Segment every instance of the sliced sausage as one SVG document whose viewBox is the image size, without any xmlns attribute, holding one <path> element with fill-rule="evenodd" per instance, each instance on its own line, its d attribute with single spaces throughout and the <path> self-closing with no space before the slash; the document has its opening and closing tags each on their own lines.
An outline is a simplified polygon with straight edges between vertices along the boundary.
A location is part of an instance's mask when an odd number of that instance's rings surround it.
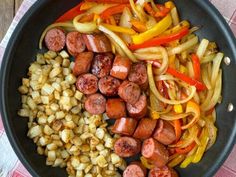
<svg viewBox="0 0 236 177">
<path fill-rule="evenodd" d="M 66 36 L 66 46 L 68 51 L 72 56 L 76 56 L 80 53 L 84 51 L 86 47 L 83 41 L 82 35 L 78 32 L 74 31 L 73 32 L 69 32 Z"/>
<path fill-rule="evenodd" d="M 139 85 L 141 89 L 146 90 L 148 87 L 148 79 L 146 65 L 142 62 L 138 63 L 136 63 L 131 66 L 131 69 L 128 76 L 128 80 L 135 83 Z"/>
<path fill-rule="evenodd" d="M 83 39 L 88 50 L 93 52 L 100 53 L 110 52 L 112 51 L 110 42 L 108 38 L 103 34 L 84 34 L 83 37 Z"/>
<path fill-rule="evenodd" d="M 98 78 L 92 74 L 88 73 L 89 74 L 84 74 L 79 76 L 77 79 L 76 86 L 79 91 L 85 94 L 92 94 L 97 92 L 98 88 Z"/>
<path fill-rule="evenodd" d="M 133 135 L 134 138 L 142 139 L 143 140 L 151 137 L 152 134 L 156 126 L 156 124 L 157 120 L 146 118 L 144 118 L 140 120 L 138 125 Z"/>
<path fill-rule="evenodd" d="M 88 97 L 85 102 L 85 107 L 86 111 L 90 113 L 91 114 L 95 115 L 104 113 L 106 108 L 106 100 L 103 95 L 102 95 L 98 93 L 94 94 L 93 94 Z"/>
<path fill-rule="evenodd" d="M 118 98 L 111 98 L 113 99 L 108 99 L 106 103 L 106 113 L 109 118 L 114 119 L 119 119 L 123 117 L 126 117 L 126 110 L 125 103 L 122 99 Z"/>
<path fill-rule="evenodd" d="M 98 86 L 101 93 L 107 96 L 116 96 L 118 92 L 118 89 L 121 84 L 120 80 L 117 79 L 111 76 L 107 76 L 102 78 L 101 78 L 98 83 Z"/>
<path fill-rule="evenodd" d="M 141 91 L 138 85 L 132 82 L 128 81 L 123 81 L 123 82 L 120 86 L 118 90 L 118 95 L 125 101 L 130 104 L 134 105 L 139 99 L 141 92 Z"/>
<path fill-rule="evenodd" d="M 121 118 L 116 120 L 114 125 L 112 129 L 113 134 L 114 133 L 126 135 L 131 136 L 134 132 L 135 129 L 137 125 L 137 121 L 135 119 L 129 118 Z"/>
<path fill-rule="evenodd" d="M 65 45 L 66 41 L 66 36 L 63 30 L 58 28 L 55 28 L 51 29 L 46 33 L 45 38 L 45 43 L 47 47 L 49 50 L 57 52 L 63 49 Z"/>
<path fill-rule="evenodd" d="M 154 138 L 161 143 L 165 145 L 168 145 L 173 143 L 176 139 L 175 131 L 172 125 L 166 121 L 162 120 L 158 120 L 156 129 L 153 135 L 153 139 Z"/>
<path fill-rule="evenodd" d="M 149 177 L 178 177 L 178 175 L 176 171 L 172 168 L 165 166 L 161 168 L 156 167 L 150 170 L 148 176 Z"/>
<path fill-rule="evenodd" d="M 167 150 L 164 145 L 163 145 L 154 139 L 152 138 L 148 138 L 150 139 L 146 139 L 143 143 L 142 150 L 142 155 L 153 163 L 158 167 L 162 167 L 166 165 L 169 159 L 169 155 Z"/>
<path fill-rule="evenodd" d="M 115 142 L 114 147 L 114 149 L 115 153 L 121 157 L 130 157 L 135 155 L 139 153 L 141 149 L 141 143 L 140 141 L 135 139 L 131 137 L 121 137 Z"/>
<path fill-rule="evenodd" d="M 147 98 L 145 94 L 142 94 L 139 98 L 137 102 L 134 104 L 127 103 L 126 106 L 129 116 L 133 118 L 138 119 L 142 118 L 146 115 L 147 111 Z"/>
<path fill-rule="evenodd" d="M 127 58 L 117 55 L 115 58 L 110 74 L 112 76 L 122 80 L 125 80 L 127 77 L 131 67 L 131 61 Z"/>
<path fill-rule="evenodd" d="M 75 63 L 73 69 L 73 73 L 76 77 L 77 76 L 81 74 L 88 73 L 90 69 L 91 64 L 93 59 L 94 54 L 91 52 L 82 52 L 84 53 L 80 53 L 76 56 L 75 61 Z"/>
<path fill-rule="evenodd" d="M 129 165 L 128 165 L 123 173 L 123 177 L 146 177 L 147 170 L 146 169 L 141 163 L 136 161 L 137 162 L 133 162 Z"/>
<path fill-rule="evenodd" d="M 99 78 L 101 78 L 109 75 L 112 65 L 113 59 L 113 55 L 111 53 L 108 53 L 104 54 L 97 54 L 94 59 L 92 65 L 91 72 Z"/>
</svg>

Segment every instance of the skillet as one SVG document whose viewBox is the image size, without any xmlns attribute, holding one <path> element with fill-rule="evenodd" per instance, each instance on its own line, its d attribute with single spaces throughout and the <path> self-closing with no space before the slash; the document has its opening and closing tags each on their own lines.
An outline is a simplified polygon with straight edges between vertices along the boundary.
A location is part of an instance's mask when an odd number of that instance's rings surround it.
<svg viewBox="0 0 236 177">
<path fill-rule="evenodd" d="M 38 155 L 36 151 L 36 147 L 32 141 L 26 136 L 27 132 L 27 119 L 20 118 L 17 114 L 17 110 L 21 107 L 20 95 L 17 90 L 21 83 L 21 78 L 26 76 L 29 64 L 35 60 L 36 53 L 38 52 L 38 43 L 41 33 L 48 25 L 52 23 L 61 15 L 80 2 L 77 0 L 70 0 L 69 4 L 67 0 L 40 0 L 35 3 L 21 20 L 14 32 L 9 42 L 3 58 L 0 75 L 1 86 L 0 87 L 0 107 L 5 129 L 11 144 L 16 153 L 23 164 L 34 177 L 67 177 L 65 169 L 52 168 L 45 165 L 45 157 Z M 235 142 L 236 134 L 236 114 L 235 110 L 228 112 L 227 109 L 229 102 L 236 106 L 236 81 L 233 76 L 236 76 L 236 42 L 233 34 L 224 19 L 208 0 L 193 0 L 189 1 L 177 0 L 175 2 L 180 13 L 181 19 L 187 19 L 194 25 L 199 25 L 203 27 L 197 34 L 201 38 L 205 37 L 211 41 L 215 41 L 219 47 L 220 51 L 224 52 L 231 60 L 231 64 L 227 67 L 223 62 L 222 66 L 223 70 L 223 93 L 222 91 L 223 101 L 217 108 L 217 118 L 218 136 L 215 144 L 204 156 L 201 162 L 197 164 L 191 165 L 185 169 L 177 169 L 181 177 L 211 177 L 220 167 L 229 154 Z"/>
</svg>

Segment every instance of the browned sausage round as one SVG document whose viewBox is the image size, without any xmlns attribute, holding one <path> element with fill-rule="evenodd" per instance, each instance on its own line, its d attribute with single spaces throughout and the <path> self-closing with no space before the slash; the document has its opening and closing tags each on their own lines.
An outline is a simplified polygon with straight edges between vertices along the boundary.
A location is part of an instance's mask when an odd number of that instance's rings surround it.
<svg viewBox="0 0 236 177">
<path fill-rule="evenodd" d="M 47 47 L 49 50 L 57 52 L 63 49 L 65 45 L 66 41 L 66 37 L 64 31 L 62 29 L 56 28 L 52 28 L 54 29 L 51 29 L 46 33 L 45 38 L 45 43 Z"/>
<path fill-rule="evenodd" d="M 130 157 L 135 155 L 139 153 L 141 149 L 141 143 L 140 141 L 135 139 L 131 137 L 121 137 L 115 142 L 114 147 L 114 149 L 115 153 L 121 157 Z"/>
<path fill-rule="evenodd" d="M 113 59 L 113 55 L 111 53 L 108 53 L 104 54 L 97 54 L 94 59 L 92 65 L 91 72 L 99 78 L 101 78 L 109 75 L 112 65 Z"/>
<path fill-rule="evenodd" d="M 146 177 L 147 170 L 146 169 L 141 163 L 136 161 L 137 162 L 133 162 L 129 165 L 128 165 L 123 173 L 123 177 Z"/>
<path fill-rule="evenodd" d="M 120 118 L 122 119 L 117 119 L 115 122 L 114 127 L 113 125 L 112 132 L 115 133 L 125 135 L 131 136 L 134 132 L 135 129 L 137 125 L 137 121 L 135 119 L 129 118 Z"/>
<path fill-rule="evenodd" d="M 140 120 L 138 125 L 133 135 L 134 138 L 142 139 L 143 140 L 148 138 L 151 137 L 152 134 L 156 126 L 156 124 L 157 120 L 146 118 L 144 118 Z"/>
<path fill-rule="evenodd" d="M 98 93 L 94 94 L 93 94 L 88 97 L 85 102 L 85 107 L 86 111 L 90 113 L 91 114 L 95 115 L 104 113 L 105 112 L 106 104 L 106 100 L 103 95 L 102 95 Z"/>
<path fill-rule="evenodd" d="M 100 53 L 110 52 L 112 51 L 110 42 L 108 38 L 103 34 L 84 34 L 83 37 L 83 39 L 86 45 L 88 50 L 93 52 Z"/>
<path fill-rule="evenodd" d="M 148 176 L 149 177 L 178 177 L 178 176 L 177 172 L 173 169 L 169 167 L 165 166 L 161 168 L 156 167 L 150 170 Z"/>
<path fill-rule="evenodd" d="M 92 94 L 97 92 L 98 88 L 98 81 L 97 77 L 92 74 L 88 73 L 89 74 L 84 74 L 79 76 L 77 79 L 76 86 L 79 91 L 85 94 Z"/>
<path fill-rule="evenodd" d="M 73 32 L 69 32 L 66 36 L 66 46 L 68 51 L 72 56 L 76 56 L 80 53 L 84 51 L 86 47 L 85 46 L 85 45 L 83 41 L 82 35 L 78 32 L 74 31 Z"/>
<path fill-rule="evenodd" d="M 147 99 L 145 94 L 142 94 L 139 98 L 137 102 L 134 104 L 127 103 L 126 106 L 129 116 L 133 118 L 138 119 L 142 118 L 146 115 L 147 111 Z"/>
<path fill-rule="evenodd" d="M 141 93 L 141 91 L 138 85 L 132 82 L 128 81 L 123 81 L 123 82 L 120 86 L 118 90 L 118 94 L 122 99 L 128 103 L 132 104 L 133 105 L 138 101 Z"/>
<path fill-rule="evenodd" d="M 114 60 L 113 65 L 111 70 L 110 75 L 119 79 L 124 80 L 126 79 L 130 70 L 131 64 L 132 64 L 130 60 L 127 58 L 117 55 Z"/>
<path fill-rule="evenodd" d="M 148 85 L 148 81 L 146 65 L 144 63 L 140 62 L 141 63 L 136 63 L 131 66 L 131 69 L 128 76 L 128 80 L 137 84 L 144 90 L 147 89 Z"/>
<path fill-rule="evenodd" d="M 109 118 L 114 119 L 118 119 L 124 117 L 126 117 L 126 111 L 125 104 L 123 100 L 119 98 L 111 98 L 113 99 L 108 99 L 106 103 L 106 113 Z"/>
<path fill-rule="evenodd" d="M 144 140 L 142 147 L 142 155 L 153 163 L 158 167 L 162 167 L 167 164 L 167 163 L 169 159 L 169 155 L 167 150 L 164 145 L 160 144 L 159 142 L 152 138 L 151 138 Z"/>
<path fill-rule="evenodd" d="M 91 64 L 93 59 L 93 55 L 94 56 L 92 52 L 82 52 L 84 53 L 80 53 L 76 56 L 75 63 L 73 69 L 73 73 L 76 77 L 77 76 L 81 74 L 88 73 L 90 69 Z"/>
<path fill-rule="evenodd" d="M 101 78 L 98 83 L 98 86 L 101 93 L 107 96 L 116 96 L 118 92 L 118 89 L 120 85 L 121 84 L 119 80 L 111 76 L 107 76 L 102 78 Z"/>
<path fill-rule="evenodd" d="M 156 130 L 154 131 L 153 138 L 154 138 L 161 143 L 165 145 L 168 145 L 173 143 L 176 139 L 175 131 L 172 125 L 166 121 L 162 120 L 158 120 Z"/>
</svg>

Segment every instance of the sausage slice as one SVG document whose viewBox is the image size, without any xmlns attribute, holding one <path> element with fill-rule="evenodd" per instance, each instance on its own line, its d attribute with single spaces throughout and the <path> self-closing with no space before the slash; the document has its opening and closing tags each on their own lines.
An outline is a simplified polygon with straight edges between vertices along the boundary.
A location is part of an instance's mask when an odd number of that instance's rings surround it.
<svg viewBox="0 0 236 177">
<path fill-rule="evenodd" d="M 139 85 L 141 89 L 146 90 L 148 86 L 148 79 L 146 65 L 142 62 L 138 62 L 140 63 L 136 63 L 131 66 L 131 69 L 128 76 L 128 80 L 135 83 Z"/>
<path fill-rule="evenodd" d="M 176 171 L 172 168 L 165 166 L 161 168 L 156 167 L 150 170 L 148 176 L 149 177 L 178 177 L 178 175 Z"/>
<path fill-rule="evenodd" d="M 103 34 L 84 34 L 83 37 L 83 39 L 88 50 L 93 52 L 100 53 L 110 52 L 112 51 L 110 42 L 108 38 Z"/>
<path fill-rule="evenodd" d="M 126 106 L 129 116 L 133 118 L 138 119 L 142 118 L 146 115 L 147 111 L 147 98 L 145 94 L 142 94 L 139 98 L 137 102 L 134 104 L 127 103 Z"/>
<path fill-rule="evenodd" d="M 84 53 L 80 53 L 76 56 L 75 61 L 75 63 L 73 69 L 73 73 L 76 77 L 77 76 L 81 74 L 88 73 L 90 69 L 91 64 L 93 59 L 94 54 L 91 52 L 82 52 Z"/>
<path fill-rule="evenodd" d="M 85 102 L 85 107 L 86 111 L 90 113 L 91 114 L 95 115 L 104 113 L 106 108 L 106 100 L 103 95 L 102 95 L 98 93 L 94 94 L 93 94 L 88 97 Z"/>
<path fill-rule="evenodd" d="M 140 120 L 138 125 L 133 135 L 134 138 L 137 138 L 143 140 L 149 138 L 150 138 L 156 126 L 156 124 L 157 120 L 146 118 L 144 118 Z"/>
<path fill-rule="evenodd" d="M 117 119 L 115 122 L 114 127 L 113 125 L 112 132 L 115 133 L 125 135 L 131 136 L 134 132 L 137 125 L 137 121 L 135 119 L 129 118 L 120 118 L 122 119 Z"/>
<path fill-rule="evenodd" d="M 94 59 L 92 65 L 91 72 L 99 78 L 101 78 L 109 75 L 112 65 L 113 59 L 113 55 L 111 53 L 108 53 L 104 54 L 97 54 Z"/>
<path fill-rule="evenodd" d="M 118 92 L 118 89 L 121 83 L 120 80 L 117 79 L 111 76 L 107 76 L 102 78 L 101 78 L 98 83 L 98 86 L 101 93 L 107 96 L 116 96 Z"/>
<path fill-rule="evenodd" d="M 161 143 L 165 145 L 168 145 L 173 143 L 176 139 L 175 131 L 172 125 L 166 121 L 162 120 L 158 120 L 156 129 L 153 135 L 153 139 L 154 138 Z"/>
<path fill-rule="evenodd" d="M 166 165 L 169 159 L 169 155 L 167 150 L 164 145 L 160 144 L 159 142 L 152 138 L 151 138 L 144 140 L 142 147 L 142 154 L 143 156 L 151 161 L 158 167 L 162 167 Z"/>
<path fill-rule="evenodd" d="M 141 143 L 140 141 L 135 139 L 131 137 L 122 137 L 120 138 L 116 141 L 114 145 L 114 149 L 115 153 L 121 157 L 130 157 L 135 155 L 139 153 L 141 149 Z"/>
<path fill-rule="evenodd" d="M 45 43 L 47 47 L 49 50 L 57 52 L 63 49 L 65 45 L 66 41 L 66 37 L 64 31 L 62 29 L 56 28 L 52 28 L 54 29 L 51 29 L 46 33 L 45 38 Z"/>
<path fill-rule="evenodd" d="M 73 32 L 69 32 L 66 36 L 66 46 L 68 51 L 72 56 L 76 56 L 80 53 L 84 51 L 86 47 L 83 41 L 82 35 L 78 32 L 74 31 Z"/>
<path fill-rule="evenodd" d="M 92 74 L 88 73 L 89 74 L 84 74 L 79 76 L 76 83 L 76 86 L 79 91 L 85 94 L 92 94 L 97 92 L 98 88 L 98 78 Z"/>
<path fill-rule="evenodd" d="M 141 92 L 141 91 L 138 85 L 132 82 L 128 81 L 123 81 L 123 82 L 120 86 L 118 90 L 118 95 L 125 101 L 130 104 L 134 105 L 139 99 Z"/>
<path fill-rule="evenodd" d="M 147 170 L 146 169 L 140 162 L 133 162 L 129 165 L 128 165 L 123 173 L 123 177 L 146 177 Z"/>
<path fill-rule="evenodd" d="M 110 75 L 119 79 L 124 80 L 126 79 L 130 70 L 131 64 L 132 64 L 130 60 L 127 58 L 123 57 L 119 55 L 118 54 L 115 58 L 110 74 Z"/>
<path fill-rule="evenodd" d="M 126 111 L 125 104 L 123 100 L 119 98 L 111 98 L 113 99 L 108 99 L 106 103 L 106 113 L 109 118 L 114 119 L 118 119 L 126 116 Z"/>
</svg>

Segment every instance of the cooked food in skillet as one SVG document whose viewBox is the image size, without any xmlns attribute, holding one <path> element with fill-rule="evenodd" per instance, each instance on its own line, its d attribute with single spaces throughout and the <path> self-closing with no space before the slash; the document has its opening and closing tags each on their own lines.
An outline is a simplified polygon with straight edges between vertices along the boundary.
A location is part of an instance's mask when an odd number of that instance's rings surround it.
<svg viewBox="0 0 236 177">
<path fill-rule="evenodd" d="M 46 28 L 39 41 L 39 48 L 45 47 L 49 50 L 44 53 L 39 53 L 35 62 L 30 65 L 27 78 L 23 78 L 19 91 L 22 95 L 22 107 L 18 113 L 21 117 L 29 117 L 28 128 L 28 135 L 37 146 L 38 153 L 47 157 L 46 164 L 55 167 L 66 167 L 69 176 L 87 176 L 107 176 L 144 177 L 179 176 L 173 167 L 178 166 L 185 168 L 192 163 L 198 163 L 209 148 L 214 145 L 217 135 L 215 106 L 221 102 L 222 72 L 220 65 L 224 55 L 218 51 L 216 44 L 206 39 L 200 39 L 193 33 L 200 29 L 196 26 L 191 27 L 189 22 L 185 20 L 181 21 L 174 3 L 170 0 L 164 4 L 157 4 L 150 0 L 139 0 L 135 2 L 131 0 L 95 0 L 86 0 L 67 12 Z M 126 165 L 127 157 L 134 161 Z"/>
</svg>

